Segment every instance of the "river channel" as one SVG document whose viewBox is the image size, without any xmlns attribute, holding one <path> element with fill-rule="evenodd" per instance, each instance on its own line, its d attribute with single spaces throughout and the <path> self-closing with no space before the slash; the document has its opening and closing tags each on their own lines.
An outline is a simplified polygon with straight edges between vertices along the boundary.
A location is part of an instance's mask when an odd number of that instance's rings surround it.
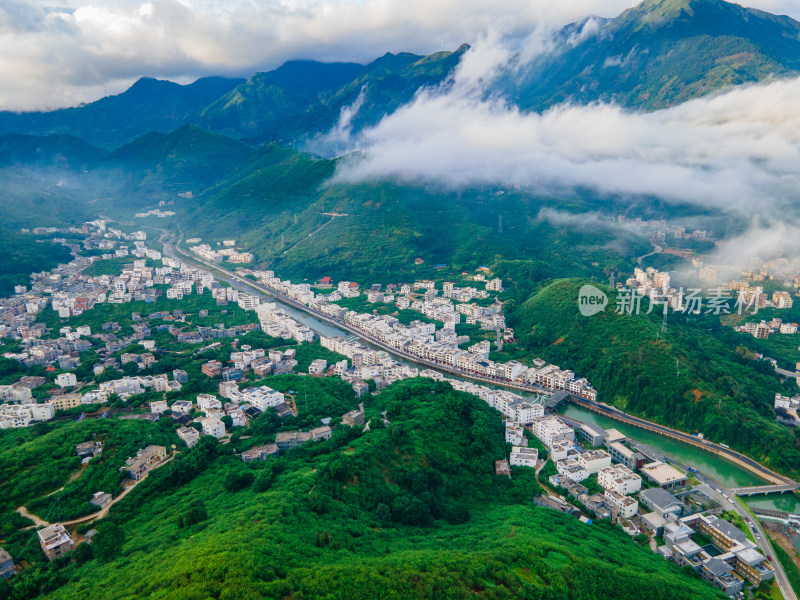
<svg viewBox="0 0 800 600">
<path fill-rule="evenodd" d="M 579 421 L 595 424 L 606 429 L 612 428 L 673 458 L 691 465 L 730 488 L 754 486 L 766 483 L 764 479 L 714 454 L 667 437 L 620 422 L 572 404 L 568 404 L 559 410 L 566 416 Z M 235 288 L 278 303 L 293 318 L 309 327 L 322 335 L 334 337 L 351 337 L 351 333 L 324 322 L 314 316 L 283 303 L 278 299 L 266 295 L 242 282 L 217 272 L 218 277 L 223 278 Z M 751 497 L 746 499 L 748 504 L 753 507 L 796 513 L 800 512 L 800 498 L 791 493 Z M 408 363 L 408 361 L 395 357 L 401 363 Z"/>
</svg>

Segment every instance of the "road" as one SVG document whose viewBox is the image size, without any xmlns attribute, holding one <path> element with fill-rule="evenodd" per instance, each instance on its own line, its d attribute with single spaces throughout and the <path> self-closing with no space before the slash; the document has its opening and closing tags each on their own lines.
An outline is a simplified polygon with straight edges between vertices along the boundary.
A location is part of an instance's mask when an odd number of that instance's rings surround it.
<svg viewBox="0 0 800 600">
<path fill-rule="evenodd" d="M 448 366 L 425 360 L 382 343 L 368 334 L 292 300 L 278 295 L 274 292 L 241 277 L 216 264 L 212 264 L 184 252 L 177 245 L 173 246 L 165 241 L 164 248 L 167 254 L 174 257 L 173 249 L 186 258 L 202 264 L 261 293 L 272 296 L 284 303 L 303 311 L 323 321 L 351 332 L 360 338 L 393 354 L 420 364 L 482 382 L 519 390 L 548 393 L 553 391 L 524 385 L 517 385 L 500 380 L 496 380 L 461 372 Z M 603 404 L 581 399 L 577 402 L 609 416 L 667 436 L 675 438 L 720 455 L 775 483 L 796 483 L 792 480 L 775 473 L 746 456 L 707 440 L 703 440 L 689 434 L 633 416 Z M 758 546 L 765 555 L 773 557 L 771 563 L 775 569 L 775 578 L 786 600 L 797 600 L 797 596 L 789 584 L 786 575 L 760 525 L 756 521 L 754 525 L 759 533 Z M 699 472 L 692 472 L 703 488 L 708 490 L 709 495 L 729 510 L 734 510 L 744 518 L 750 518 L 749 513 L 736 502 L 726 501 L 718 490 L 732 498 L 733 494 L 713 478 Z M 661 252 L 662 248 L 654 245 L 656 250 L 650 254 Z M 682 465 L 687 471 L 689 465 Z"/>
<path fill-rule="evenodd" d="M 184 259 L 201 264 L 216 271 L 224 278 L 243 284 L 258 292 L 272 297 L 282 303 L 304 312 L 323 322 L 352 333 L 368 343 L 410 362 L 485 384 L 494 385 L 528 393 L 550 394 L 554 391 L 546 388 L 514 382 L 498 378 L 492 378 L 461 370 L 450 365 L 424 359 L 388 345 L 367 333 L 291 299 L 237 275 L 221 266 L 191 255 L 180 248 L 178 244 L 164 239 L 171 234 L 163 229 L 164 234 L 160 238 L 164 245 L 164 253 L 176 259 L 175 251 Z M 602 403 L 588 400 L 571 395 L 569 400 L 579 405 L 601 413 L 614 419 L 631 424 L 712 452 L 736 464 L 773 483 L 797 483 L 792 480 L 774 472 L 752 459 L 740 453 L 710 441 L 698 438 L 687 433 L 634 416 Z"/>
<path fill-rule="evenodd" d="M 637 261 L 640 267 L 642 265 L 642 261 L 643 259 L 652 255 L 660 253 L 663 251 L 663 247 L 660 246 L 655 244 L 652 244 L 655 250 L 647 254 L 641 256 L 637 258 Z"/>
<path fill-rule="evenodd" d="M 65 527 L 90 522 L 104 518 L 112 507 L 127 495 L 140 483 L 146 479 L 150 472 L 161 467 L 171 461 L 180 452 L 175 452 L 165 459 L 165 460 L 149 469 L 143 478 L 136 480 L 131 480 L 131 482 L 118 496 L 114 498 L 98 512 L 75 519 L 59 522 Z M 15 510 L 21 515 L 33 521 L 36 525 L 23 529 L 29 529 L 33 527 L 45 527 L 52 524 L 29 512 L 24 506 L 20 506 Z"/>
<path fill-rule="evenodd" d="M 694 488 L 701 491 L 721 505 L 725 510 L 734 511 L 745 521 L 749 520 L 748 524 L 755 528 L 756 535 L 756 542 L 761 553 L 773 559 L 770 563 L 775 571 L 775 580 L 785 600 L 797 600 L 797 596 L 790 584 L 783 568 L 776 556 L 773 548 L 758 520 L 753 518 L 748 511 L 739 504 L 730 490 L 719 485 L 700 484 Z"/>
</svg>

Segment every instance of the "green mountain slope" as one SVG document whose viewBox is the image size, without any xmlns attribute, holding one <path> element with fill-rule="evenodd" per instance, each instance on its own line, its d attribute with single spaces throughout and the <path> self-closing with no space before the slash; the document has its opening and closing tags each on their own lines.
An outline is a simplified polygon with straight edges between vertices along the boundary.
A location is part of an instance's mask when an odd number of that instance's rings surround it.
<svg viewBox="0 0 800 600">
<path fill-rule="evenodd" d="M 35 136 L 29 135 L 10 134 L 0 136 L 0 167 L 15 165 L 38 166 L 53 166 L 76 170 L 92 166 L 107 157 L 106 152 L 72 135 Z"/>
<path fill-rule="evenodd" d="M 577 303 L 578 291 L 584 280 L 560 280 L 546 287 L 512 310 L 508 317 L 524 351 L 580 373 L 592 382 L 603 401 L 625 410 L 689 432 L 702 431 L 709 439 L 726 443 L 775 469 L 795 477 L 800 473 L 800 441 L 791 430 L 776 423 L 772 406 L 775 393 L 787 393 L 769 362 L 748 359 L 737 335 L 728 327 L 721 327 L 718 317 L 699 315 L 679 316 L 671 312 L 666 333 L 661 333 L 661 316 L 656 308 L 651 315 L 618 315 L 613 295 L 605 312 L 589 317 L 580 316 Z"/>
<path fill-rule="evenodd" d="M 114 151 L 109 158 L 109 162 L 126 171 L 132 171 L 145 182 L 150 179 L 171 189 L 192 190 L 197 193 L 218 182 L 248 159 L 253 151 L 251 147 L 229 138 L 208 132 L 192 126 L 185 126 L 169 133 L 150 133 Z"/>
<path fill-rule="evenodd" d="M 532 496 L 538 489 L 532 469 L 513 468 L 512 479 L 494 475 L 493 460 L 506 455 L 500 416 L 476 397 L 453 391 L 446 385 L 415 379 L 394 385 L 365 405 L 371 430 L 339 428 L 331 440 L 283 453 L 279 459 L 245 465 L 233 452 L 274 438 L 275 424 L 267 415 L 254 421 L 253 438 L 223 446 L 208 437 L 188 451 L 165 423 L 138 425 L 153 430 L 154 440 L 169 434 L 182 451 L 171 463 L 153 472 L 100 523 L 90 551 L 76 552 L 77 563 L 44 563 L 37 543 L 26 544 L 35 531 L 9 531 L 15 524 L 7 521 L 6 549 L 34 565 L 12 580 L 14 600 L 30 598 L 171 599 L 341 598 L 386 599 L 442 598 L 620 600 L 647 598 L 669 600 L 722 598 L 716 590 L 635 543 L 618 528 L 602 522 L 590 526 L 560 513 L 532 506 Z M 8 460 L 50 440 L 68 447 L 76 436 L 65 436 L 56 430 L 37 440 L 35 432 L 4 432 L 0 444 L 16 447 Z M 87 430 L 92 424 L 71 423 L 58 426 Z M 390 424 L 384 427 L 378 414 L 385 409 Z M 112 421 L 104 427 L 120 427 L 123 421 Z"/>
<path fill-rule="evenodd" d="M 645 0 L 614 19 L 601 21 L 597 30 L 587 34 L 579 42 L 562 44 L 562 50 L 543 57 L 530 71 L 525 82 L 511 93 L 522 109 L 539 110 L 566 100 L 583 103 L 599 100 L 616 102 L 625 106 L 652 109 L 669 106 L 731 86 L 796 73 L 800 70 L 800 23 L 788 17 L 774 15 L 721 0 Z M 560 38 L 563 43 L 571 36 L 578 36 L 585 23 L 566 28 Z"/>
<path fill-rule="evenodd" d="M 410 100 L 422 86 L 439 84 L 451 73 L 468 47 L 464 45 L 454 52 L 440 52 L 425 57 L 408 53 L 388 54 L 365 66 L 351 63 L 321 63 L 310 61 L 292 61 L 273 71 L 256 74 L 202 111 L 197 122 L 199 126 L 237 137 L 246 137 L 261 141 L 290 141 L 327 130 L 334 126 L 339 118 L 342 108 L 356 102 L 362 92 L 361 106 L 353 123 L 356 129 L 376 123 L 379 119 Z"/>
<path fill-rule="evenodd" d="M 15 113 L 11 112 L 0 112 L 0 134 L 11 133 L 23 133 L 40 135 L 61 134 L 72 134 L 100 147 L 115 148 L 150 131 L 169 131 L 186 123 L 186 119 L 243 81 L 219 77 L 201 78 L 191 84 L 185 85 L 149 78 L 142 78 L 122 94 L 107 97 L 83 106 L 48 112 Z"/>
<path fill-rule="evenodd" d="M 589 276 L 601 274 L 603 268 L 626 268 L 620 254 L 645 248 L 643 240 L 600 230 L 590 233 L 575 229 L 557 228 L 538 218 L 540 210 L 552 205 L 555 200 L 512 190 L 473 190 L 457 194 L 386 182 L 351 185 L 328 185 L 337 161 L 317 158 L 275 146 L 263 146 L 235 173 L 194 200 L 180 222 L 186 237 L 199 237 L 212 242 L 234 237 L 256 255 L 256 261 L 286 277 L 310 279 L 326 275 L 390 283 L 443 273 L 433 267 L 445 263 L 448 272 L 456 273 L 494 262 L 498 256 L 523 262 L 533 281 L 567 272 Z M 606 203 L 604 199 L 578 197 L 559 204 L 566 210 L 596 210 Z M 501 218 L 506 220 L 501 234 L 497 229 Z"/>
</svg>

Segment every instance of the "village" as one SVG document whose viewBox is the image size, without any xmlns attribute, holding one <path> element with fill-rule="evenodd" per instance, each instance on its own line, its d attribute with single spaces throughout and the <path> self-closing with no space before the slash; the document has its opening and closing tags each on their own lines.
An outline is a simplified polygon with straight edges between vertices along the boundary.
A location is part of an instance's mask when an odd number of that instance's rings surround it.
<svg viewBox="0 0 800 600">
<path fill-rule="evenodd" d="M 115 251 L 86 259 L 74 248 L 74 260 L 48 273 L 32 274 L 30 290 L 19 286 L 14 296 L 2 301 L 0 338 L 14 341 L 20 348 L 2 355 L 27 367 L 43 367 L 50 376 L 26 376 L 0 387 L 0 428 L 25 428 L 68 414 L 72 418 L 172 419 L 176 424 L 176 436 L 190 449 L 205 435 L 224 443 L 268 410 L 282 420 L 299 413 L 295 398 L 263 384 L 270 375 L 297 373 L 297 348 L 260 348 L 247 337 L 254 332 L 292 344 L 313 344 L 339 359 L 313 358 L 302 376 L 338 378 L 351 386 L 354 397 L 365 400 L 397 381 L 417 376 L 445 382 L 457 390 L 473 394 L 503 415 L 509 457 L 494 464 L 496 475 L 512 477 L 514 468 L 533 468 L 548 493 L 533 499 L 540 506 L 575 515 L 588 525 L 598 519 L 609 519 L 633 536 L 647 535 L 655 551 L 682 566 L 689 566 L 731 597 L 741 597 L 744 587 L 769 580 L 775 572 L 747 535 L 719 516 L 721 507 L 692 484 L 692 476 L 665 462 L 648 459 L 619 431 L 566 421 L 546 409 L 553 394 L 571 394 L 594 401 L 597 395 L 588 380 L 539 359 L 530 364 L 489 360 L 492 347 L 514 339 L 492 294 L 502 291 L 502 281 L 477 274 L 471 277 L 484 288 L 429 281 L 371 287 L 364 293 L 356 282 L 320 281 L 315 294 L 311 285 L 282 281 L 270 271 L 237 270 L 271 289 L 277 298 L 290 299 L 346 325 L 397 351 L 392 353 L 354 337 L 321 336 L 289 315 L 281 303 L 221 285 L 211 272 L 165 256 L 149 247 L 143 234 L 125 234 L 101 221 L 87 224 L 78 231 L 88 236 L 81 247 Z M 180 306 L 188 299 L 206 294 L 224 315 L 229 302 L 251 317 L 236 325 L 196 323 L 210 315 L 207 308 L 192 313 L 184 308 L 130 313 L 130 334 L 118 322 L 102 322 L 98 331 L 85 324 L 53 327 L 49 325 L 85 316 L 104 304 L 151 303 L 162 297 Z M 243 462 L 262 461 L 303 444 L 329 439 L 337 426 L 369 428 L 362 403 L 356 411 L 325 417 L 315 427 L 277 432 L 274 442 L 241 452 Z M 227 359 L 203 362 L 200 376 L 215 381 L 216 393 L 180 394 L 191 378 L 183 368 L 154 374 L 158 352 L 175 343 L 197 354 L 220 347 L 223 342 L 233 342 Z M 119 471 L 130 483 L 117 490 L 97 490 L 87 501 L 101 511 L 181 449 L 149 444 L 127 459 Z M 55 522 L 37 531 L 43 553 L 50 560 L 71 551 L 75 543 L 65 525 Z M 392 314 L 354 311 L 338 303 L 363 296 L 368 304 L 415 311 L 420 317 L 405 324 Z M 94 262 L 131 256 L 119 275 L 86 276 L 83 271 Z M 645 288 L 669 292 L 669 274 L 637 270 L 636 281 Z M 454 330 L 462 321 L 497 336 L 477 342 Z M 103 452 L 102 444 L 89 440 L 75 447 L 76 455 L 88 462 Z M 162 395 L 130 409 L 102 408 L 111 402 L 124 401 L 145 393 Z M 515 383 L 528 391 L 525 396 L 491 385 L 492 381 Z M 82 366 L 82 354 L 94 350 L 98 362 Z M 225 248 L 210 258 L 238 262 Z M 193 252 L 209 260 L 208 249 L 195 245 Z M 39 319 L 48 312 L 57 314 L 57 321 Z M 125 375 L 109 379 L 102 374 L 119 371 Z M 89 366 L 82 381 L 74 371 Z M 796 408 L 794 400 L 786 399 L 788 409 Z"/>
</svg>

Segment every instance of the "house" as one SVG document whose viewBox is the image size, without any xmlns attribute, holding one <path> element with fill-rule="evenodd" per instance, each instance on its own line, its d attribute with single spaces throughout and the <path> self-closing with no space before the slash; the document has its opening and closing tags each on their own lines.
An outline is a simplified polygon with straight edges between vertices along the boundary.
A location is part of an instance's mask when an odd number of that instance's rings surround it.
<svg viewBox="0 0 800 600">
<path fill-rule="evenodd" d="M 538 458 L 538 450 L 535 448 L 531 448 L 514 446 L 510 455 L 510 465 L 515 466 L 523 466 L 535 468 Z"/>
<path fill-rule="evenodd" d="M 89 502 L 91 504 L 99 508 L 103 508 L 111 502 L 112 498 L 111 494 L 100 491 L 94 494 Z"/>
<path fill-rule="evenodd" d="M 620 464 L 615 464 L 604 468 L 598 472 L 598 484 L 608 491 L 614 491 L 622 495 L 626 495 L 634 493 L 641 489 L 642 478 L 624 465 Z"/>
<path fill-rule="evenodd" d="M 198 410 L 205 412 L 209 411 L 211 409 L 221 409 L 222 405 L 221 401 L 214 396 L 209 394 L 201 394 L 203 393 L 197 395 L 196 401 Z"/>
<path fill-rule="evenodd" d="M 650 488 L 639 493 L 639 501 L 661 517 L 665 518 L 670 515 L 680 516 L 686 507 L 678 498 L 661 488 Z"/>
<path fill-rule="evenodd" d="M 207 417 L 200 420 L 203 435 L 209 435 L 219 439 L 225 436 L 226 432 L 224 423 L 219 419 L 211 417 Z"/>
<path fill-rule="evenodd" d="M 130 457 L 119 471 L 127 471 L 130 478 L 136 480 L 142 479 L 148 473 L 150 469 L 162 462 L 166 457 L 166 448 L 163 446 L 150 445 L 143 449 L 140 449 L 134 457 Z"/>
<path fill-rule="evenodd" d="M 495 461 L 495 475 L 503 475 L 511 477 L 509 462 L 504 459 Z"/>
<path fill-rule="evenodd" d="M 43 528 L 37 532 L 42 550 L 49 561 L 50 561 L 71 551 L 73 546 L 73 541 L 65 529 L 60 523 L 56 523 Z"/>
<path fill-rule="evenodd" d="M 77 379 L 74 373 L 61 373 L 56 377 L 55 382 L 59 387 L 63 388 L 70 387 L 74 387 L 77 383 Z"/>
<path fill-rule="evenodd" d="M 176 432 L 179 438 L 183 440 L 187 447 L 190 448 L 194 446 L 197 442 L 199 440 L 200 434 L 195 428 L 189 427 L 184 426 L 179 428 Z"/>
<path fill-rule="evenodd" d="M 182 414 L 187 415 L 192 411 L 193 407 L 193 402 L 186 400 L 178 400 L 172 404 L 171 409 L 174 413 Z"/>
<path fill-rule="evenodd" d="M 342 424 L 352 426 L 360 425 L 364 425 L 365 420 L 363 411 L 361 409 L 357 409 L 347 412 L 342 418 Z"/>
<path fill-rule="evenodd" d="M 1 548 L 0 549 L 0 578 L 7 579 L 15 573 L 13 560 L 7 551 Z"/>
<path fill-rule="evenodd" d="M 327 368 L 327 361 L 323 359 L 317 359 L 312 361 L 309 367 L 308 372 L 313 376 L 325 375 L 325 372 Z"/>
<path fill-rule="evenodd" d="M 242 462 L 264 461 L 269 456 L 278 456 L 279 452 L 279 447 L 275 444 L 267 444 L 267 445 L 255 447 L 241 453 Z"/>
<path fill-rule="evenodd" d="M 76 445 L 75 448 L 77 456 L 83 458 L 99 456 L 102 452 L 102 442 L 98 441 L 87 441 Z"/>
<path fill-rule="evenodd" d="M 670 466 L 659 461 L 646 464 L 641 468 L 641 472 L 645 477 L 656 485 L 666 490 L 685 486 L 688 479 L 685 474 Z"/>
<path fill-rule="evenodd" d="M 155 401 L 149 402 L 150 412 L 156 414 L 162 414 L 170 408 L 165 400 L 159 400 Z"/>
<path fill-rule="evenodd" d="M 300 446 L 306 442 L 312 439 L 312 434 L 309 432 L 293 431 L 295 432 L 279 432 L 276 436 L 275 443 L 280 450 L 284 450 Z"/>
<path fill-rule="evenodd" d="M 332 434 L 332 430 L 330 426 L 326 425 L 321 426 L 317 427 L 310 430 L 309 433 L 311 433 L 313 440 L 327 440 L 331 438 Z"/>
</svg>

